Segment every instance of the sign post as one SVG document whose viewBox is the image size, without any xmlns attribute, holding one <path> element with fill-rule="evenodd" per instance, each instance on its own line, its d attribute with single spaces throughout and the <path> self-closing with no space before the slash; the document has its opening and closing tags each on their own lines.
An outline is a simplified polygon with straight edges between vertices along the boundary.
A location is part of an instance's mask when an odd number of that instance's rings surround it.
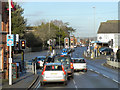
<svg viewBox="0 0 120 90">
<path fill-rule="evenodd" d="M 12 85 L 12 67 L 11 62 L 12 64 L 11 51 L 11 46 L 15 45 L 14 44 L 13 39 L 14 41 L 13 36 L 12 34 L 11 36 L 11 0 L 9 0 L 9 34 L 7 38 L 7 44 L 9 47 L 9 85 Z"/>
</svg>

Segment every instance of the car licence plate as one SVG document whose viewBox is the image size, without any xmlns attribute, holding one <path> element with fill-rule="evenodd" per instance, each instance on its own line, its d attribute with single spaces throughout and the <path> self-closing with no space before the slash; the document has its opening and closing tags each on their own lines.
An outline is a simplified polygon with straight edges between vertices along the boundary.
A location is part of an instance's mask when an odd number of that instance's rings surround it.
<svg viewBox="0 0 120 90">
<path fill-rule="evenodd" d="M 57 75 L 57 73 L 51 73 L 51 75 Z"/>
</svg>

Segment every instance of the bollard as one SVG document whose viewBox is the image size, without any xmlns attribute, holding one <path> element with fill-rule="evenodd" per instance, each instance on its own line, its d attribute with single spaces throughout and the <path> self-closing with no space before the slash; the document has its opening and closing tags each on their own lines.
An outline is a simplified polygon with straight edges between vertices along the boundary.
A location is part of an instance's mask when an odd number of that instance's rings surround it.
<svg viewBox="0 0 120 90">
<path fill-rule="evenodd" d="M 36 67 L 36 62 L 35 65 L 35 74 L 37 74 Z"/>
<path fill-rule="evenodd" d="M 91 59 L 95 58 L 94 57 L 94 52 L 92 51 L 91 55 Z"/>
<path fill-rule="evenodd" d="M 34 62 L 32 62 L 32 71 L 34 75 Z"/>
</svg>

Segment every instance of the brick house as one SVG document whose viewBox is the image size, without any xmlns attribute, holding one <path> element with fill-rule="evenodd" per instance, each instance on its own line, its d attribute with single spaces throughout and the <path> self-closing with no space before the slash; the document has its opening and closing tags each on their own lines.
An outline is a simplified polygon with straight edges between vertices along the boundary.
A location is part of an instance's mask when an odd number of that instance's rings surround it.
<svg viewBox="0 0 120 90">
<path fill-rule="evenodd" d="M 1 22 L 0 27 L 0 70 L 3 71 L 7 69 L 8 71 L 8 51 L 9 49 L 6 43 L 7 40 L 6 40 L 9 29 L 9 18 L 8 13 L 6 9 L 7 2 L 0 2 L 0 24 Z M 7 73 L 8 75 L 8 72 Z"/>
</svg>

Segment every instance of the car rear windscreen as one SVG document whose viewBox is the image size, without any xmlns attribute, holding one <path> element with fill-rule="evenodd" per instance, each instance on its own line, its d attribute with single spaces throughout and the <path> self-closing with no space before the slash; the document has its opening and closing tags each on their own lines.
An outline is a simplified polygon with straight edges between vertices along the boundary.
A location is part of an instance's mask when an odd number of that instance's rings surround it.
<svg viewBox="0 0 120 90">
<path fill-rule="evenodd" d="M 41 60 L 42 61 L 46 59 L 44 58 L 39 58 L 36 60 L 40 61 Z"/>
<path fill-rule="evenodd" d="M 49 66 L 46 66 L 45 72 L 46 71 L 61 71 L 62 70 L 62 66 L 60 65 L 53 65 Z"/>
<path fill-rule="evenodd" d="M 59 63 L 60 62 L 68 64 L 72 61 L 71 60 L 69 57 L 57 57 L 54 59 L 54 63 L 55 62 Z"/>
<path fill-rule="evenodd" d="M 85 60 L 83 59 L 79 60 L 77 59 L 72 61 L 74 62 L 72 63 L 85 63 Z"/>
</svg>

